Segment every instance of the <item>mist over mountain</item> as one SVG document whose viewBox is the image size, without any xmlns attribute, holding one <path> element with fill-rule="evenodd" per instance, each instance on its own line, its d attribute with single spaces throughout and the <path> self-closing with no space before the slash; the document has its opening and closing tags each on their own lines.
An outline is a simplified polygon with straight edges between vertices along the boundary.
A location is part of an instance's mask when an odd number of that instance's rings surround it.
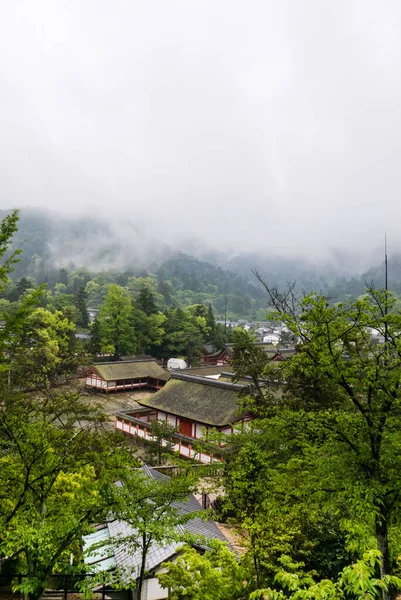
<svg viewBox="0 0 401 600">
<path fill-rule="evenodd" d="M 16 276 L 26 275 L 35 277 L 39 264 L 42 270 L 53 267 L 87 268 L 93 271 L 129 268 L 135 273 L 143 269 L 150 270 L 157 268 L 161 262 L 173 254 L 173 250 L 167 245 L 155 239 L 140 227 L 131 221 L 103 219 L 93 215 L 74 217 L 67 217 L 48 210 L 31 209 L 21 211 L 18 231 L 14 238 L 14 247 L 23 248 L 23 253 L 15 269 Z M 7 211 L 1 211 L 0 216 L 4 217 Z"/>
<path fill-rule="evenodd" d="M 34 209 L 23 209 L 21 213 L 18 231 L 14 240 L 14 247 L 20 247 L 24 250 L 13 276 L 17 279 L 24 276 L 32 277 L 39 282 L 45 282 L 49 269 L 65 267 L 71 270 L 83 268 L 93 271 L 120 270 L 134 274 L 155 273 L 162 280 L 172 280 L 178 289 L 190 289 L 195 292 L 205 292 L 209 285 L 223 294 L 227 286 L 238 294 L 250 293 L 252 297 L 261 297 L 263 289 L 256 279 L 254 270 L 271 285 L 284 287 L 290 282 L 296 281 L 299 288 L 306 292 L 314 290 L 326 294 L 334 300 L 341 299 L 348 295 L 356 296 L 364 292 L 365 283 L 373 283 L 377 288 L 383 285 L 383 266 L 380 259 L 365 267 L 366 257 L 337 252 L 333 254 L 330 260 L 311 261 L 302 257 L 291 259 L 272 253 L 240 252 L 227 251 L 216 239 L 216 249 L 198 239 L 168 245 L 159 236 L 152 236 L 152 228 L 138 221 L 104 218 L 93 215 L 69 217 L 48 210 Z M 401 292 L 401 255 L 392 255 L 389 261 L 389 283 L 394 291 Z M 4 217 L 7 211 L 1 211 L 0 217 Z"/>
</svg>

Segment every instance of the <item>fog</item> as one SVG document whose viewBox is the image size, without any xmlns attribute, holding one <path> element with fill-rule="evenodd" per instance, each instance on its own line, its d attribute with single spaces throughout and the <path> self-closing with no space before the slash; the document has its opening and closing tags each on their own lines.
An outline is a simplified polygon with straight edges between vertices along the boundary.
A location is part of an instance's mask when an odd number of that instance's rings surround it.
<svg viewBox="0 0 401 600">
<path fill-rule="evenodd" d="M 260 250 L 288 257 L 326 257 L 335 252 L 358 252 L 363 257 L 380 247 L 386 230 L 391 249 L 400 249 L 401 197 L 401 3 L 391 0 L 381 3 L 368 0 L 240 0 L 112 0 L 3 0 L 0 6 L 0 207 L 46 207 L 71 215 L 98 216 L 108 220 L 132 223 L 156 241 L 183 244 L 185 239 L 199 247 L 203 244 L 228 252 Z"/>
</svg>

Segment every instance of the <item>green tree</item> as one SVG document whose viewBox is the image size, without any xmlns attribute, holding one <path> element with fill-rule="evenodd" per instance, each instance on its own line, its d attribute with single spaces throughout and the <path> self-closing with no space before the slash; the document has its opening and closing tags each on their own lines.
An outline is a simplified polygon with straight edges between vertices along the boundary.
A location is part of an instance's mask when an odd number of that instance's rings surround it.
<svg viewBox="0 0 401 600">
<path fill-rule="evenodd" d="M 178 428 L 171 425 L 166 421 L 158 419 L 151 422 L 150 433 L 152 440 L 149 445 L 150 454 L 152 458 L 156 457 L 158 466 L 163 464 L 163 458 L 167 455 L 172 454 L 173 448 L 175 443 L 174 439 L 174 435 L 178 430 Z"/>
<path fill-rule="evenodd" d="M 116 517 L 130 524 L 133 530 L 132 535 L 125 537 L 120 537 L 113 540 L 114 545 L 126 547 L 132 553 L 139 550 L 141 554 L 141 560 L 139 576 L 137 580 L 136 597 L 141 598 L 143 584 L 146 574 L 146 562 L 149 550 L 152 544 L 167 544 L 182 538 L 182 532 L 178 526 L 193 518 L 193 514 L 181 514 L 177 508 L 176 504 L 185 500 L 196 482 L 194 476 L 188 471 L 178 477 L 170 478 L 164 477 L 156 479 L 142 472 L 138 478 L 138 470 L 130 474 L 126 473 L 121 486 L 116 488 L 115 513 Z"/>
<path fill-rule="evenodd" d="M 87 283 L 90 279 L 90 274 L 88 270 L 84 268 L 80 268 L 72 273 L 69 277 L 68 281 L 68 285 L 67 285 L 69 293 L 76 294 L 81 286 L 85 287 Z"/>
<path fill-rule="evenodd" d="M 310 577 L 300 577 L 289 568 L 294 565 L 286 563 L 276 577 L 275 581 L 276 585 L 272 588 L 257 590 L 250 595 L 250 600 L 334 600 L 350 598 L 357 600 L 373 600 L 381 595 L 387 595 L 391 589 L 401 590 L 401 578 L 388 575 L 381 579 L 377 578 L 376 573 L 377 568 L 380 563 L 380 553 L 376 550 L 371 550 L 363 554 L 363 558 L 350 566 L 345 567 L 339 575 L 337 580 L 323 580 L 317 583 Z"/>
<path fill-rule="evenodd" d="M 113 353 L 116 361 L 121 355 L 125 355 L 133 354 L 136 350 L 136 342 L 134 330 L 132 324 L 132 306 L 129 294 L 125 289 L 115 284 L 108 285 L 108 292 L 104 301 L 100 309 L 99 320 L 101 328 L 102 342 L 102 351 L 105 352 Z"/>
<path fill-rule="evenodd" d="M 62 362 L 67 363 L 73 328 L 63 317 L 35 306 L 43 290 L 36 290 L 21 299 L 13 311 L 4 315 L 4 326 L 0 332 L 0 558 L 12 557 L 20 559 L 25 577 L 17 588 L 24 592 L 26 600 L 39 600 L 42 596 L 48 576 L 67 562 L 70 549 L 76 547 L 91 522 L 105 517 L 111 509 L 110 500 L 117 475 L 126 468 L 130 471 L 135 463 L 128 452 L 118 451 L 122 438 L 103 431 L 101 418 L 83 403 L 79 395 L 44 387 L 41 394 L 24 395 L 18 390 L 26 384 L 25 374 L 29 373 L 34 381 L 50 381 L 49 373 L 59 369 Z M 16 227 L 18 215 L 14 213 L 0 223 L 0 256 L 4 256 Z M 0 267 L 0 280 L 5 283 L 16 256 L 15 252 Z M 17 377 L 17 369 L 22 369 L 24 377 Z"/>
<path fill-rule="evenodd" d="M 87 282 L 85 287 L 85 291 L 88 297 L 88 302 L 90 306 L 97 306 L 103 299 L 103 289 L 101 285 L 95 281 L 91 280 Z"/>
<path fill-rule="evenodd" d="M 280 334 L 279 340 L 279 344 L 278 344 L 280 348 L 285 347 L 294 347 L 296 344 L 296 338 L 290 331 L 282 330 Z"/>
<path fill-rule="evenodd" d="M 206 322 L 205 316 L 201 312 L 206 312 L 206 308 L 201 305 L 196 305 L 185 310 L 173 308 L 167 309 L 164 314 L 166 318 L 163 327 L 165 333 L 161 341 L 159 350 L 155 349 L 158 355 L 168 358 L 179 355 L 185 355 L 189 365 L 196 364 L 200 359 L 202 347 L 207 340 L 209 332 Z"/>
<path fill-rule="evenodd" d="M 279 572 L 283 555 L 299 564 L 298 573 L 313 573 L 320 578 L 333 577 L 354 558 L 354 554 L 346 550 L 346 535 L 342 530 L 337 518 L 327 506 L 321 505 L 308 495 L 307 491 L 298 484 L 295 474 L 293 478 L 287 475 L 291 459 L 295 460 L 297 445 L 291 445 L 285 422 L 280 426 L 271 420 L 267 422 L 257 420 L 243 433 L 237 434 L 226 455 L 224 474 L 225 493 L 222 513 L 235 522 L 242 533 L 242 544 L 247 550 L 248 557 L 252 561 L 256 587 L 273 584 L 275 575 Z"/>
<path fill-rule="evenodd" d="M 249 569 L 238 561 L 235 555 L 224 543 L 215 540 L 208 542 L 209 549 L 202 555 L 198 550 L 189 546 L 184 547 L 182 552 L 174 562 L 165 563 L 161 566 L 166 570 L 157 577 L 162 587 L 169 589 L 169 599 L 174 600 L 180 600 L 185 597 L 189 600 L 233 600 L 248 597 Z"/>
<path fill-rule="evenodd" d="M 0 281 L 3 288 L 8 281 L 9 274 L 13 271 L 15 265 L 18 260 L 18 258 L 22 251 L 19 249 L 9 252 L 9 248 L 11 244 L 13 235 L 17 232 L 17 225 L 19 217 L 19 210 L 14 210 L 0 222 L 0 257 L 2 258 L 3 262 L 0 268 Z"/>
<path fill-rule="evenodd" d="M 150 286 L 145 283 L 142 283 L 136 302 L 137 307 L 142 311 L 143 311 L 147 317 L 158 312 L 155 300 L 155 296 L 150 287 Z"/>
<path fill-rule="evenodd" d="M 101 334 L 101 326 L 98 318 L 95 318 L 91 326 L 90 325 L 90 330 L 91 338 L 88 345 L 88 349 L 89 353 L 95 356 L 101 352 L 102 339 Z"/>
<path fill-rule="evenodd" d="M 89 325 L 89 316 L 87 308 L 86 301 L 88 295 L 83 285 L 80 285 L 77 292 L 75 296 L 75 304 L 79 312 L 79 316 L 76 322 L 78 326 L 86 329 Z"/>
<path fill-rule="evenodd" d="M 153 347 L 157 347 L 162 343 L 164 334 L 165 332 L 163 326 L 166 319 L 165 314 L 157 312 L 148 315 L 138 306 L 135 300 L 132 307 L 132 326 L 136 333 L 137 352 L 145 354 Z"/>
<path fill-rule="evenodd" d="M 83 534 L 89 530 L 91 524 L 105 518 L 112 507 L 110 503 L 115 479 L 124 469 L 123 465 L 135 464 L 123 449 L 119 450 L 121 438 L 103 430 L 101 418 L 83 403 L 77 394 L 53 392 L 32 402 L 29 398 L 13 393 L 6 396 L 3 388 L 1 396 L 0 429 L 0 556 L 19 558 L 24 576 L 18 589 L 25 593 L 26 600 L 37 600 L 41 598 L 48 578 L 54 571 L 59 572 L 68 565 L 70 550 L 78 545 Z"/>
<path fill-rule="evenodd" d="M 174 292 L 174 288 L 170 280 L 166 280 L 160 281 L 159 279 L 158 284 L 158 289 L 159 293 L 163 296 L 165 303 L 166 306 L 170 306 L 173 304 Z"/>
<path fill-rule="evenodd" d="M 75 348 L 75 325 L 71 322 L 60 312 L 52 313 L 43 308 L 36 308 L 26 318 L 19 331 L 14 333 L 8 347 L 10 377 L 15 385 L 19 384 L 25 387 L 32 386 L 47 386 L 56 382 L 61 377 L 75 372 L 82 356 L 73 352 Z"/>
<path fill-rule="evenodd" d="M 59 270 L 58 279 L 57 277 L 57 282 L 66 286 L 68 285 L 68 271 L 64 268 L 63 268 Z"/>
<path fill-rule="evenodd" d="M 260 379 L 266 368 L 269 362 L 268 354 L 259 346 L 255 345 L 255 336 L 252 332 L 248 332 L 240 328 L 236 328 L 233 333 L 234 346 L 232 364 L 237 379 L 241 379 L 245 376 L 250 378 L 252 382 L 252 388 L 248 391 L 264 401 L 264 394 L 260 384 Z"/>
<path fill-rule="evenodd" d="M 61 283 L 56 283 L 54 287 L 54 295 L 57 296 L 58 296 L 66 294 L 67 287 L 65 284 Z"/>
<path fill-rule="evenodd" d="M 216 324 L 215 316 L 213 310 L 212 306 L 213 305 L 209 304 L 207 309 L 206 320 L 206 324 L 210 331 L 210 334 L 213 336 L 215 330 Z"/>
<path fill-rule="evenodd" d="M 330 306 L 325 298 L 314 294 L 299 299 L 292 291 L 283 294 L 267 287 L 276 315 L 301 342 L 300 351 L 289 361 L 269 365 L 263 376 L 272 390 L 281 380 L 287 395 L 280 401 L 271 396 L 265 400 L 264 415 L 267 419 L 262 427 L 282 432 L 281 445 L 296 448 L 285 464 L 286 486 L 301 499 L 315 501 L 337 515 L 355 548 L 360 549 L 368 548 L 374 539 L 381 554 L 380 570 L 381 578 L 394 573 L 395 562 L 400 550 L 399 535 L 401 457 L 399 453 L 400 435 L 401 315 L 393 310 L 395 299 L 387 293 L 369 289 L 365 296 L 355 301 Z M 383 335 L 384 342 L 375 344 L 369 332 L 372 327 Z M 391 590 L 382 594 L 384 598 L 395 596 Z"/>
<path fill-rule="evenodd" d="M 25 277 L 22 277 L 15 285 L 15 286 L 11 292 L 8 297 L 10 301 L 15 301 L 19 299 L 26 291 L 33 287 L 33 286 L 32 282 Z"/>
</svg>

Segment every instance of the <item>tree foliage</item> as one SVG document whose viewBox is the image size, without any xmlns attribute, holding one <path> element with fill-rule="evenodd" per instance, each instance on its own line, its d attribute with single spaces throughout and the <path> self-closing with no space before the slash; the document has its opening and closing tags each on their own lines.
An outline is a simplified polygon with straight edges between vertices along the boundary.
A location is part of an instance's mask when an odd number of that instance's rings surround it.
<svg viewBox="0 0 401 600">
<path fill-rule="evenodd" d="M 254 453 L 259 474 L 256 479 L 265 482 L 265 490 L 259 489 L 257 500 L 266 519 L 257 519 L 258 514 L 252 516 L 252 524 L 267 532 L 279 523 L 282 532 L 269 538 L 283 541 L 283 532 L 292 533 L 286 519 L 295 526 L 286 552 L 311 569 L 311 562 L 306 552 L 299 554 L 303 537 L 314 542 L 309 530 L 322 531 L 318 515 L 333 515 L 338 524 L 337 541 L 343 540 L 343 559 L 347 559 L 347 552 L 361 553 L 375 544 L 381 553 L 380 570 L 382 579 L 397 572 L 397 559 L 401 549 L 399 544 L 400 486 L 400 401 L 401 315 L 395 310 L 393 297 L 386 293 L 370 289 L 364 297 L 344 304 L 330 305 L 326 299 L 315 294 L 299 298 L 290 290 L 286 295 L 267 288 L 276 311 L 272 318 L 282 320 L 299 341 L 299 350 L 291 360 L 263 365 L 263 359 L 242 342 L 233 353 L 243 376 L 248 374 L 253 382 L 247 404 L 257 417 L 240 451 L 243 461 L 249 460 Z M 228 489 L 233 488 L 232 499 L 240 507 L 238 483 L 243 481 L 250 492 L 256 484 L 251 482 L 243 472 L 238 455 L 232 460 L 232 472 L 228 469 Z M 254 553 L 263 566 L 267 552 L 266 547 Z M 382 342 L 373 339 L 370 332 L 372 328 L 381 334 Z M 244 506 L 252 512 L 254 497 L 250 493 L 250 504 Z M 250 517 L 238 511 L 245 525 Z M 257 544 L 266 536 L 258 534 Z M 307 513 L 310 524 L 303 518 Z M 320 532 L 319 544 L 324 543 Z M 392 589 L 383 596 L 392 595 Z"/>
<path fill-rule="evenodd" d="M 191 546 L 185 546 L 175 562 L 164 563 L 162 567 L 166 570 L 158 575 L 159 581 L 163 588 L 168 588 L 170 600 L 179 600 L 186 598 L 193 600 L 233 600 L 245 597 L 247 590 L 250 573 L 248 568 L 240 563 L 233 552 L 223 543 L 216 540 L 208 543 L 209 549 L 203 554 Z"/>
<path fill-rule="evenodd" d="M 196 478 L 189 470 L 177 477 L 169 478 L 163 476 L 156 478 L 137 470 L 130 473 L 126 472 L 119 486 L 115 488 L 114 504 L 116 517 L 131 525 L 131 534 L 114 538 L 111 542 L 117 546 L 123 545 L 131 555 L 138 552 L 140 556 L 140 564 L 139 577 L 136 577 L 136 596 L 141 599 L 142 588 L 146 573 L 146 563 L 149 550 L 153 544 L 165 545 L 184 538 L 182 531 L 178 526 L 194 516 L 177 510 L 177 502 L 184 502 L 195 483 Z"/>
<path fill-rule="evenodd" d="M 111 284 L 108 288 L 108 292 L 100 311 L 99 320 L 101 328 L 102 342 L 102 351 L 108 353 L 113 353 L 116 360 L 122 355 L 134 354 L 136 349 L 136 342 L 135 335 L 132 323 L 132 308 L 130 296 L 126 290 L 115 284 Z"/>
</svg>

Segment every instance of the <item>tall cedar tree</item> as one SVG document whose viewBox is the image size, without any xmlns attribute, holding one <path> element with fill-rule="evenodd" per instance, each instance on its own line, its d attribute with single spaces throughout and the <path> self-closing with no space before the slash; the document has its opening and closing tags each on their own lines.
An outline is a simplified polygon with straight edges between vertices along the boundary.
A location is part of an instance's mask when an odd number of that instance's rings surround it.
<svg viewBox="0 0 401 600">
<path fill-rule="evenodd" d="M 115 284 L 109 284 L 108 291 L 105 300 L 100 310 L 99 319 L 101 327 L 102 343 L 102 351 L 108 353 L 112 353 L 117 361 L 121 355 L 126 355 L 133 354 L 136 350 L 136 342 L 134 334 L 134 329 L 132 325 L 132 307 L 130 295 L 125 289 Z"/>
<path fill-rule="evenodd" d="M 91 338 L 88 345 L 88 349 L 89 353 L 95 356 L 101 352 L 102 337 L 101 336 L 101 328 L 100 323 L 98 318 L 96 317 L 93 322 L 90 328 Z"/>
<path fill-rule="evenodd" d="M 146 314 L 147 317 L 158 312 L 156 304 L 154 295 L 149 287 L 145 282 L 141 286 L 140 291 L 138 297 L 136 301 L 136 306 Z"/>
<path fill-rule="evenodd" d="M 76 324 L 80 327 L 87 329 L 89 325 L 89 316 L 87 308 L 86 301 L 88 295 L 86 291 L 84 285 L 80 285 L 77 292 L 75 296 L 75 304 L 79 312 L 79 316 Z"/>
</svg>

